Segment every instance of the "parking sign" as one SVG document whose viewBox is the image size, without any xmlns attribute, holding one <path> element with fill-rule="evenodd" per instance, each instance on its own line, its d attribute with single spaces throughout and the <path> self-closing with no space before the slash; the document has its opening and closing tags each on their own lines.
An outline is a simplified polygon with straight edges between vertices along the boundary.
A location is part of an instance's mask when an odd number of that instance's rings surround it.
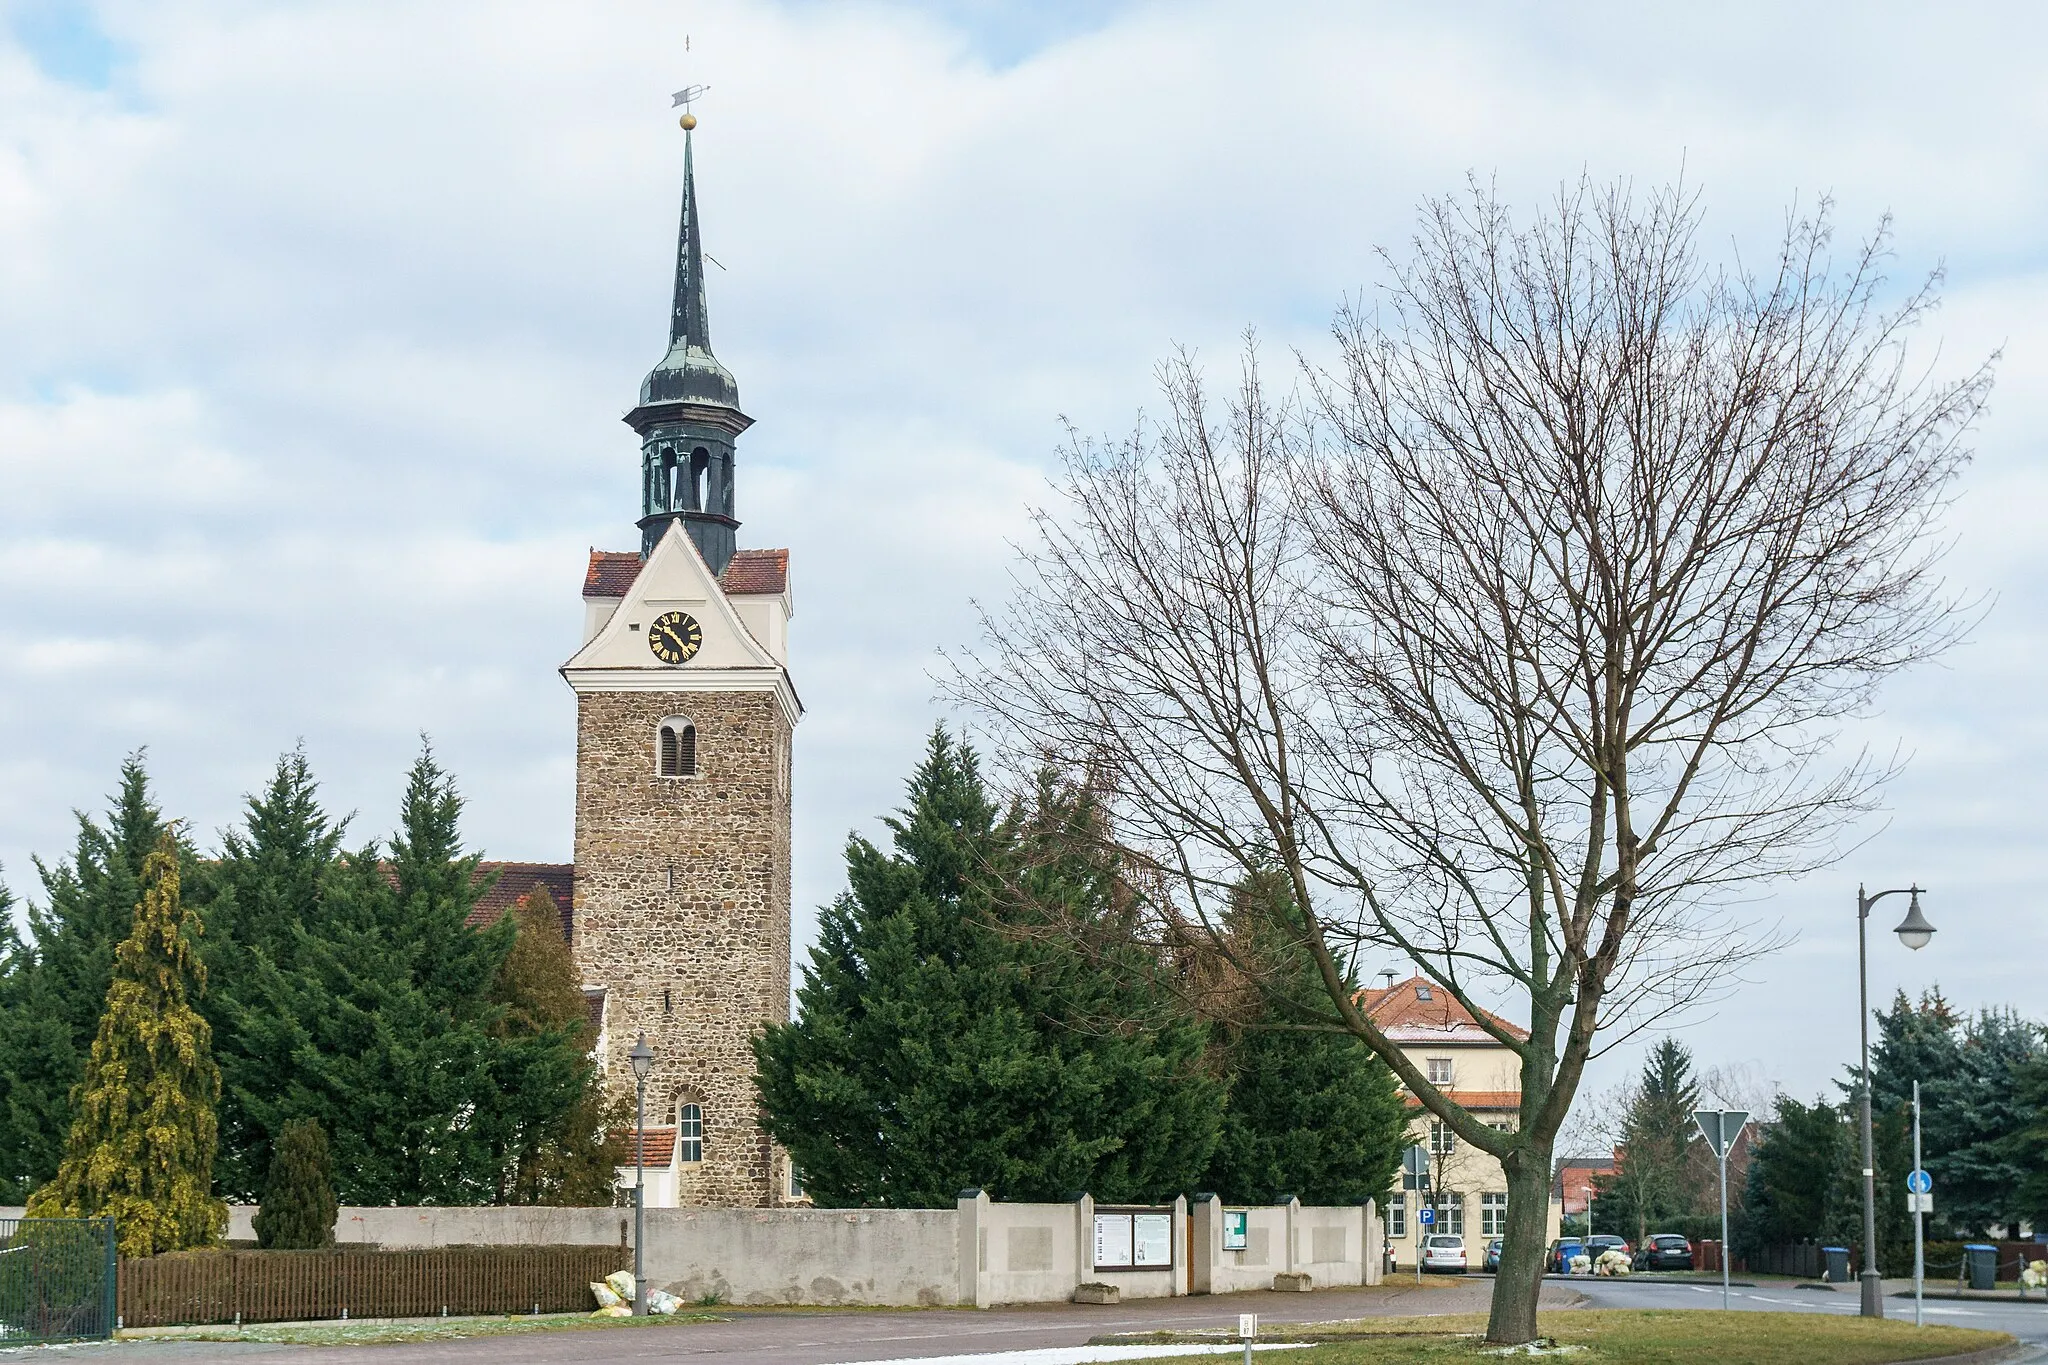
<svg viewBox="0 0 2048 1365">
<path fill-rule="evenodd" d="M 1435 1220 L 1435 1214 L 1433 1209 L 1424 1206 L 1417 1214 L 1417 1220 L 1422 1226 L 1427 1227 L 1433 1224 Z"/>
</svg>

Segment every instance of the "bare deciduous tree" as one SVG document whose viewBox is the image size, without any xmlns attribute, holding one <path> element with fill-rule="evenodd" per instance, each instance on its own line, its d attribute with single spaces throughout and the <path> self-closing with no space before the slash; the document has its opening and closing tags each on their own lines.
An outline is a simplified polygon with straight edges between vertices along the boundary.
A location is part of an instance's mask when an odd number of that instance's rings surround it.
<svg viewBox="0 0 2048 1365">
<path fill-rule="evenodd" d="M 1157 873 L 1149 921 L 1163 948 L 1193 932 L 1227 958 L 1222 912 L 1230 887 L 1260 868 L 1284 873 L 1328 993 L 1322 1026 L 1358 1036 L 1459 1139 L 1501 1161 L 1509 1188 L 1508 1225 L 1487 1336 L 1504 1344 L 1533 1338 L 1553 1151 L 1589 1056 L 1633 1027 L 1710 996 L 1736 965 L 1771 942 L 1732 909 L 1764 882 L 1827 863 L 1845 824 L 1869 810 L 1888 766 L 1834 753 L 1840 727 L 1889 675 L 1950 643 L 1958 616 L 1934 571 L 1936 522 L 1990 383 L 1988 364 L 1947 380 L 1908 367 L 1906 337 L 1933 305 L 1936 278 L 1890 305 L 1881 300 L 1884 233 L 1837 265 L 1825 211 L 1790 222 L 1769 269 L 1714 271 L 1700 259 L 1697 200 L 1674 188 L 1647 197 L 1580 184 L 1521 227 L 1487 187 L 1426 206 L 1410 260 L 1394 265 L 1378 307 L 1339 313 L 1335 367 L 1307 370 L 1302 399 L 1274 399 L 1249 347 L 1239 390 L 1219 408 L 1186 355 L 1164 367 L 1165 419 L 1120 443 L 1071 442 L 1057 509 L 1041 514 L 1011 602 L 987 620 L 987 644 L 956 671 L 957 686 L 1023 764 L 1066 764 L 1102 793 L 1110 838 Z M 1363 952 L 1399 951 L 1466 1006 L 1520 1061 L 1521 1109 L 1514 1131 L 1498 1131 L 1438 1090 L 1356 1005 L 1351 974 Z M 1522 1013 L 1528 1034 L 1494 1024 L 1482 1001 Z"/>
</svg>

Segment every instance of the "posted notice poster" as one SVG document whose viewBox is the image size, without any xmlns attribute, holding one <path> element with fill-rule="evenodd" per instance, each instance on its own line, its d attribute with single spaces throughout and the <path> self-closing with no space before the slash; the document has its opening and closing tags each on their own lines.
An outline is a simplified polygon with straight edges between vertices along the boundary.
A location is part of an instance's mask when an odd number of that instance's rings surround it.
<svg viewBox="0 0 2048 1365">
<path fill-rule="evenodd" d="M 1094 1218 L 1094 1264 L 1096 1269 L 1122 1269 L 1133 1268 L 1134 1232 L 1132 1215 L 1125 1213 L 1097 1213 Z"/>
<path fill-rule="evenodd" d="M 1223 1212 L 1222 1235 L 1222 1249 L 1228 1251 L 1241 1251 L 1248 1248 L 1248 1212 L 1244 1210 L 1227 1210 Z"/>
<path fill-rule="evenodd" d="M 1168 1268 L 1172 1263 L 1172 1215 L 1167 1213 L 1145 1213 L 1133 1215 L 1134 1265 L 1139 1268 Z"/>
</svg>

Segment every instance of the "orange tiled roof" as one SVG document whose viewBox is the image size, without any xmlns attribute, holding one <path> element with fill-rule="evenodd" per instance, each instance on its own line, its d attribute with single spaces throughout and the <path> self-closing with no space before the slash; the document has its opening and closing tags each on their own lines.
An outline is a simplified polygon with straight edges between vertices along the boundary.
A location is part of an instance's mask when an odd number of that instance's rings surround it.
<svg viewBox="0 0 2048 1365">
<path fill-rule="evenodd" d="M 486 861 L 479 864 L 476 874 L 479 881 L 495 871 L 499 874 L 496 883 L 477 901 L 467 920 L 473 926 L 482 927 L 495 923 L 519 900 L 537 888 L 544 889 L 553 901 L 560 916 L 565 941 L 572 941 L 573 864 L 549 864 L 501 861 Z"/>
<path fill-rule="evenodd" d="M 1521 1097 L 1519 1091 L 1474 1091 L 1453 1089 L 1443 1092 L 1454 1103 L 1472 1111 L 1517 1111 L 1520 1107 Z M 1422 1103 L 1415 1095 L 1404 1092 L 1402 1098 L 1409 1109 L 1419 1109 Z"/>
<path fill-rule="evenodd" d="M 645 1129 L 645 1165 L 649 1167 L 666 1167 L 672 1165 L 677 1131 L 673 1126 L 650 1126 Z M 632 1166 L 636 1164 L 635 1151 L 635 1131 L 630 1128 L 618 1131 L 624 1151 L 619 1161 L 620 1166 Z"/>
<path fill-rule="evenodd" d="M 609 598 L 623 597 L 638 574 L 642 561 L 637 552 L 611 552 L 591 549 L 582 596 L 588 597 Z"/>
<path fill-rule="evenodd" d="M 1498 1039 L 1479 1024 L 1472 1014 L 1439 984 L 1419 975 L 1382 990 L 1362 989 L 1354 999 L 1387 1036 L 1395 1042 L 1438 1043 L 1451 1042 L 1498 1043 Z M 1489 1012 L 1481 1011 L 1489 1021 L 1516 1040 L 1527 1040 L 1527 1032 Z"/>
<path fill-rule="evenodd" d="M 729 595 L 775 595 L 786 591 L 789 553 L 787 549 L 743 549 L 736 552 L 720 578 L 721 585 Z M 637 576 L 643 562 L 637 552 L 614 552 L 591 549 L 582 595 L 587 598 L 622 598 Z"/>
<path fill-rule="evenodd" d="M 739 549 L 720 577 L 720 584 L 729 595 L 775 595 L 786 591 L 789 553 L 787 549 Z"/>
</svg>

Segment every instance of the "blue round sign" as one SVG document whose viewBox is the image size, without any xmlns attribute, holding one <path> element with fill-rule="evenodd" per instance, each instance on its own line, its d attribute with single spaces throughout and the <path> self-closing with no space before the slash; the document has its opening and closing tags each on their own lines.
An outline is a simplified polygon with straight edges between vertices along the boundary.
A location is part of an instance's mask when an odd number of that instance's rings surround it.
<svg viewBox="0 0 2048 1365">
<path fill-rule="evenodd" d="M 1916 1169 L 1907 1175 L 1907 1185 L 1909 1192 L 1917 1194 L 1925 1194 L 1931 1192 L 1931 1177 L 1928 1172 L 1923 1169 Z"/>
<path fill-rule="evenodd" d="M 1424 1226 L 1431 1226 L 1435 1220 L 1434 1209 L 1424 1208 L 1417 1213 L 1418 1222 Z"/>
</svg>

